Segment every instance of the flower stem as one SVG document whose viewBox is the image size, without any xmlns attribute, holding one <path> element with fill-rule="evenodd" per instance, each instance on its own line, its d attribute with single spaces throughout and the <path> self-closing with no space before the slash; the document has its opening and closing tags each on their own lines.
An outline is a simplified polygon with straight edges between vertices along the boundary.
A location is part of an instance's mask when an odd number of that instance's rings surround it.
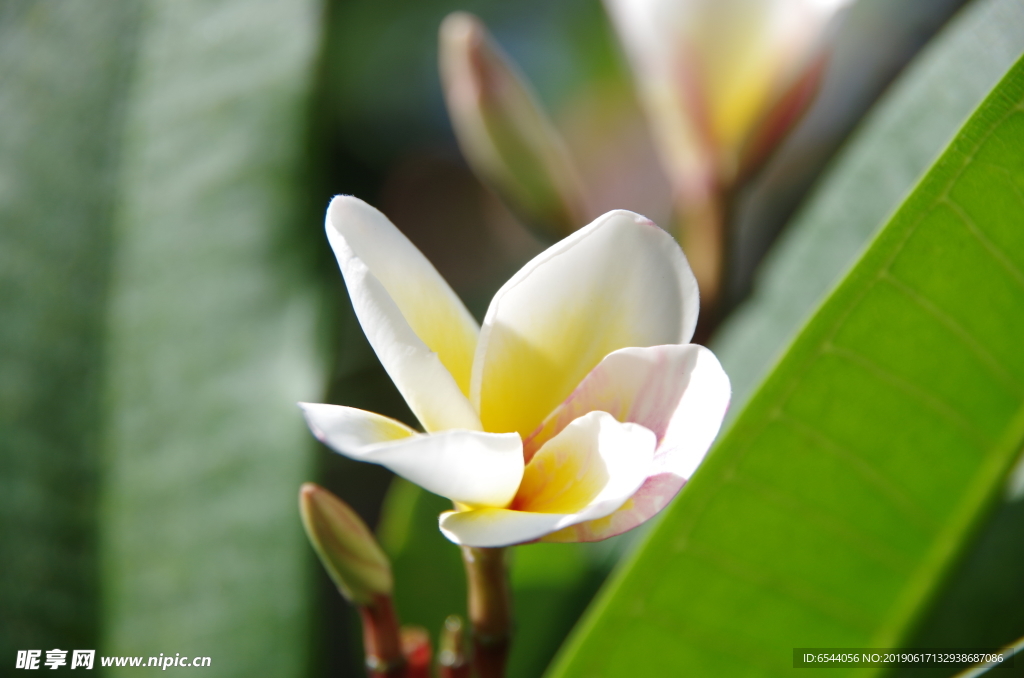
<svg viewBox="0 0 1024 678">
<path fill-rule="evenodd" d="M 700 292 L 700 314 L 693 342 L 706 345 L 710 337 L 729 310 L 730 301 L 727 286 L 729 277 L 731 237 L 730 229 L 734 208 L 735 192 L 728 188 L 710 186 L 705 189 L 680 197 L 677 206 L 677 235 L 697 280 Z"/>
<path fill-rule="evenodd" d="M 450 615 L 445 621 L 439 642 L 438 670 L 440 678 L 470 678 L 471 665 L 466 657 L 463 620 L 457 615 Z"/>
<path fill-rule="evenodd" d="M 700 307 L 699 325 L 694 342 L 704 343 L 717 323 L 724 289 L 724 276 L 726 260 L 726 221 L 723 202 L 717 191 L 711 189 L 705 194 L 688 196 L 679 207 L 680 232 L 679 238 L 698 283 L 700 294 Z"/>
<path fill-rule="evenodd" d="M 467 575 L 469 616 L 472 626 L 473 648 L 473 663 L 479 678 L 504 678 L 512 631 L 512 611 L 511 594 L 508 579 L 506 553 L 504 548 L 476 548 L 463 546 L 462 553 Z"/>
<path fill-rule="evenodd" d="M 373 598 L 370 603 L 358 607 L 363 625 L 363 634 L 366 665 L 369 678 L 404 678 L 406 674 L 406 661 L 403 655 L 398 620 L 390 596 L 378 595 Z"/>
</svg>

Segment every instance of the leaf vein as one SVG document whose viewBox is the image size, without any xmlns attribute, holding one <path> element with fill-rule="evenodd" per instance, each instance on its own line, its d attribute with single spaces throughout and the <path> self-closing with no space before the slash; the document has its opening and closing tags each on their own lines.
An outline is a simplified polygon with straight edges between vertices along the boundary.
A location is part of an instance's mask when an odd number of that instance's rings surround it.
<svg viewBox="0 0 1024 678">
<path fill-rule="evenodd" d="M 932 392 L 911 382 L 887 368 L 876 363 L 869 358 L 846 347 L 830 344 L 824 347 L 823 353 L 833 355 L 861 367 L 875 376 L 920 402 L 933 411 L 949 420 L 970 436 L 977 445 L 979 451 L 984 452 L 992 444 L 985 432 L 977 427 L 954 407 Z"/>
<path fill-rule="evenodd" d="M 745 488 L 760 495 L 767 501 L 792 513 L 797 514 L 822 528 L 843 541 L 849 546 L 897 574 L 906 575 L 913 571 L 913 564 L 906 557 L 893 550 L 877 539 L 860 531 L 848 521 L 802 499 L 794 493 L 776 491 L 753 479 L 737 476 L 732 479 L 732 483 Z"/>
<path fill-rule="evenodd" d="M 1024 273 L 983 233 L 974 220 L 964 209 L 964 208 L 951 197 L 947 195 L 941 200 L 949 206 L 965 225 L 967 229 L 997 263 L 1006 270 L 1018 285 L 1024 290 Z"/>
<path fill-rule="evenodd" d="M 935 319 L 945 327 L 967 347 L 979 361 L 983 362 L 989 369 L 992 375 L 1001 380 L 1006 385 L 1015 391 L 1016 395 L 1024 395 L 1024 385 L 1017 381 L 971 332 L 958 323 L 952 316 L 912 287 L 889 272 L 883 279 L 912 302 Z"/>
<path fill-rule="evenodd" d="M 783 414 L 779 419 L 799 434 L 817 444 L 850 467 L 864 480 L 889 499 L 893 506 L 925 533 L 931 535 L 938 531 L 942 522 L 933 516 L 898 486 L 890 481 L 887 475 L 871 464 L 863 457 L 835 441 L 831 437 L 803 421 L 788 414 Z"/>
<path fill-rule="evenodd" d="M 733 576 L 757 587 L 779 592 L 804 607 L 812 610 L 846 627 L 859 635 L 863 634 L 868 635 L 875 625 L 875 616 L 848 601 L 838 598 L 803 581 L 785 577 L 783 573 L 774 573 L 769 570 L 729 556 L 719 550 L 704 544 L 691 544 L 686 549 L 689 554 Z"/>
</svg>

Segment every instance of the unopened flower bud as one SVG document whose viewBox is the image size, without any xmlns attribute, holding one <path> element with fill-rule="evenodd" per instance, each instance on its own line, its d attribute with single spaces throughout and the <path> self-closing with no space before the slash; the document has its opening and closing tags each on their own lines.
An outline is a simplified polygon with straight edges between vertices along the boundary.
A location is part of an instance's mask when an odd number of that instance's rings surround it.
<svg viewBox="0 0 1024 678">
<path fill-rule="evenodd" d="M 300 512 L 307 535 L 322 564 L 343 595 L 355 605 L 368 605 L 375 597 L 391 595 L 393 581 L 390 563 L 366 525 L 350 507 L 330 492 L 313 483 L 305 483 L 300 490 Z"/>
<path fill-rule="evenodd" d="M 587 221 L 583 186 L 559 134 L 540 106 L 526 81 L 491 38 L 481 21 L 470 13 L 456 12 L 445 18 L 440 29 L 440 71 L 450 118 L 463 155 L 478 178 L 491 187 L 514 213 L 528 226 L 553 239 L 559 239 L 584 225 Z"/>
</svg>

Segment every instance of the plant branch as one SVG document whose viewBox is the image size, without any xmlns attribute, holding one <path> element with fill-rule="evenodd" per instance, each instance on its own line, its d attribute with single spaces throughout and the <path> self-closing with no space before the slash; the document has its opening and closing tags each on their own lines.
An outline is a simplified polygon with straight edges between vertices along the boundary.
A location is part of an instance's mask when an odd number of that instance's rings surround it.
<svg viewBox="0 0 1024 678">
<path fill-rule="evenodd" d="M 506 550 L 502 548 L 484 548 L 462 547 L 463 558 L 467 574 L 469 615 L 472 626 L 473 649 L 473 663 L 479 678 L 504 678 L 513 627 L 511 595 L 508 579 Z"/>
<path fill-rule="evenodd" d="M 405 678 L 407 664 L 403 655 L 398 620 L 390 596 L 377 595 L 366 605 L 357 606 L 363 625 L 363 634 L 366 666 L 369 678 Z"/>
</svg>

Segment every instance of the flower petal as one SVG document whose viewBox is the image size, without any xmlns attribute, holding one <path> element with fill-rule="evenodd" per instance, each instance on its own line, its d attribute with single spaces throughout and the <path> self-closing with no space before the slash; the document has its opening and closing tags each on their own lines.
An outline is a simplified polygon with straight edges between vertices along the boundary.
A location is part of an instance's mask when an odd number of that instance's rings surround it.
<svg viewBox="0 0 1024 678">
<path fill-rule="evenodd" d="M 697 284 L 681 249 L 671 237 L 648 220 L 630 211 L 612 211 L 537 256 L 497 292 L 484 319 L 473 368 L 472 395 L 486 431 L 516 431 L 526 437 L 608 353 L 624 347 L 684 343 L 692 336 L 698 312 Z"/>
<path fill-rule="evenodd" d="M 605 412 L 592 412 L 570 424 L 538 452 L 528 466 L 511 509 L 482 509 L 443 513 L 440 519 L 440 529 L 452 542 L 479 547 L 495 547 L 535 540 L 549 533 L 582 522 L 601 518 L 613 512 L 632 496 L 648 477 L 656 443 L 653 433 L 639 425 L 619 422 Z"/>
<path fill-rule="evenodd" d="M 507 509 L 486 508 L 466 511 L 450 511 L 442 513 L 439 519 L 439 527 L 444 536 L 455 544 L 484 548 L 501 547 L 533 541 L 546 534 L 563 529 L 566 516 L 559 514 L 519 512 Z"/>
<path fill-rule="evenodd" d="M 701 144 L 719 152 L 722 176 L 726 181 L 737 168 L 737 153 L 753 129 L 790 86 L 801 78 L 825 47 L 835 16 L 850 0 L 699 0 L 681 3 L 674 0 L 604 0 L 609 14 L 627 53 L 666 166 L 678 182 L 694 163 L 692 156 L 702 153 Z"/>
<path fill-rule="evenodd" d="M 419 435 L 403 441 L 377 446 L 362 457 L 366 461 L 378 463 L 429 491 L 469 506 L 496 507 L 507 506 L 514 496 L 523 476 L 524 465 L 521 449 L 521 439 L 515 434 L 500 434 L 461 430 L 447 430 L 435 434 Z"/>
<path fill-rule="evenodd" d="M 611 354 L 583 380 L 573 393 L 524 444 L 526 456 L 584 412 L 598 409 L 610 412 L 622 421 L 639 423 L 651 430 L 660 438 L 650 476 L 636 494 L 613 513 L 600 519 L 586 522 L 544 537 L 544 541 L 596 541 L 627 531 L 649 519 L 667 505 L 699 465 L 718 432 L 727 409 L 731 393 L 729 379 L 712 351 L 697 345 L 623 349 Z"/>
<path fill-rule="evenodd" d="M 679 344 L 648 347 L 630 347 L 611 352 L 582 380 L 571 394 L 544 420 L 543 424 L 524 439 L 524 453 L 528 463 L 538 449 L 572 422 L 588 412 L 597 411 L 608 412 L 619 421 L 637 423 L 654 432 L 660 441 L 668 430 L 668 426 L 690 384 L 691 376 L 701 355 L 710 354 L 710 360 L 716 360 L 708 349 L 694 344 Z M 728 398 L 728 382 L 726 378 L 726 398 Z"/>
<path fill-rule="evenodd" d="M 539 450 L 527 466 L 512 508 L 523 511 L 566 514 L 584 511 L 606 514 L 619 506 L 638 489 L 648 474 L 658 440 L 652 432 L 641 425 L 619 422 L 608 412 L 592 411 L 571 422 Z"/>
<path fill-rule="evenodd" d="M 352 196 L 338 196 L 332 201 L 327 214 L 326 231 L 342 272 L 359 322 L 382 364 L 425 429 L 431 431 L 453 428 L 480 429 L 478 418 L 468 399 L 472 363 L 479 332 L 475 321 L 452 290 L 415 246 L 379 211 Z"/>
<path fill-rule="evenodd" d="M 399 422 L 374 413 L 342 406 L 302 403 L 302 407 L 310 428 L 319 440 L 345 456 L 361 461 L 379 464 L 431 492 L 470 506 L 503 507 L 512 501 L 523 477 L 524 465 L 520 437 L 513 434 L 495 434 L 464 430 L 449 430 L 433 434 L 419 434 Z"/>
<path fill-rule="evenodd" d="M 417 431 L 394 419 L 361 409 L 337 405 L 299 402 L 299 405 L 310 429 L 318 440 L 344 455 L 359 459 L 366 449 L 381 443 L 391 442 L 418 435 Z"/>
</svg>

